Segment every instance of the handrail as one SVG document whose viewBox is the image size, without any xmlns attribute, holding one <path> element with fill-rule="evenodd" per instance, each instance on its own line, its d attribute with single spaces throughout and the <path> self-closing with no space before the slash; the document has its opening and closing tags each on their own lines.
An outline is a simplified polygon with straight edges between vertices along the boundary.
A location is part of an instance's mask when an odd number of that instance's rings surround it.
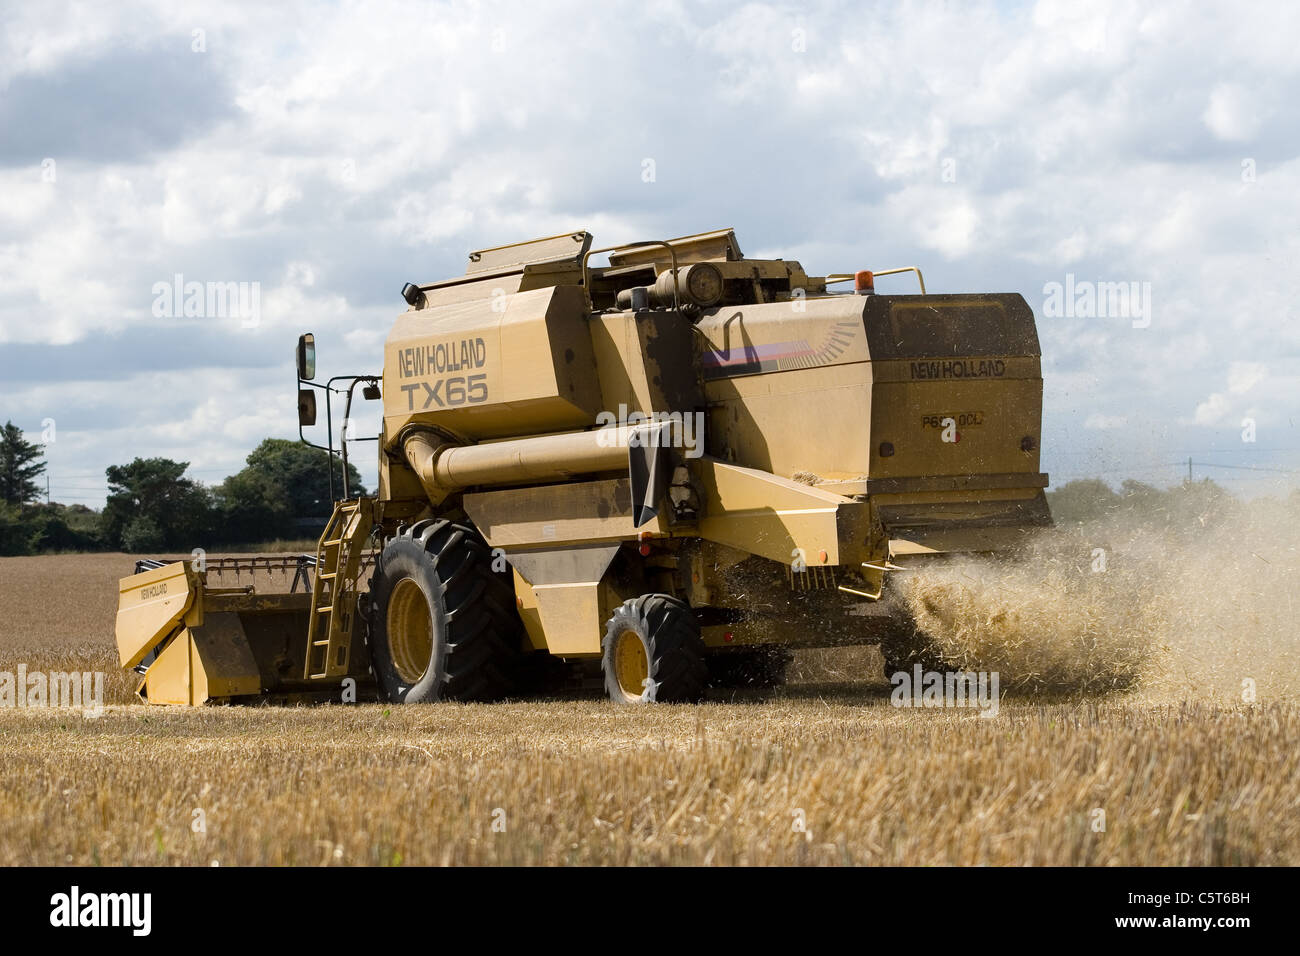
<svg viewBox="0 0 1300 956">
<path fill-rule="evenodd" d="M 920 268 L 913 266 L 908 266 L 879 270 L 871 270 L 873 276 L 890 275 L 911 271 L 916 273 L 920 287 L 921 295 L 927 295 Z M 827 284 L 849 281 L 855 279 L 855 273 L 847 274 L 832 274 L 827 276 L 825 280 Z"/>
<path fill-rule="evenodd" d="M 674 305 L 674 311 L 680 311 L 679 284 L 678 266 L 675 250 L 669 242 L 663 241 L 642 241 L 644 242 L 626 243 L 603 248 L 588 250 L 584 255 L 582 263 L 583 279 L 583 287 L 588 299 L 590 310 L 594 311 L 594 300 L 591 294 L 589 264 L 589 260 L 592 255 L 623 249 L 629 249 L 650 246 L 661 246 L 668 250 L 671 258 L 673 279 Z"/>
</svg>

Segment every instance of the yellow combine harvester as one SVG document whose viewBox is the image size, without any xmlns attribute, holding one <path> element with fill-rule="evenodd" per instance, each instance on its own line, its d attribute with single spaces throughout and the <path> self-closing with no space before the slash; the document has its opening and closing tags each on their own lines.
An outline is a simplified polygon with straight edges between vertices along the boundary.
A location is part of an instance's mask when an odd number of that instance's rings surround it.
<svg viewBox="0 0 1300 956">
<path fill-rule="evenodd" d="M 402 289 L 407 304 L 386 341 L 383 374 L 315 381 L 315 338 L 304 334 L 298 346 L 299 422 L 312 427 L 322 389 L 333 456 L 331 391 L 346 391 L 348 419 L 355 388 L 383 404 L 377 497 L 341 499 L 313 557 L 277 559 L 296 576 L 287 594 L 207 585 L 208 571 L 182 563 L 145 565 L 122 582 L 117 632 L 122 665 L 142 673 L 140 696 L 158 704 L 375 693 L 393 702 L 499 698 L 556 679 L 601 681 L 616 702 L 699 700 L 708 686 L 777 683 L 793 648 L 880 643 L 892 670 L 924 655 L 924 643 L 888 597 L 890 569 L 953 552 L 1005 550 L 1050 521 L 1038 460 L 1042 389 L 1039 347 L 1032 312 L 1019 294 L 927 294 L 915 268 L 810 277 L 796 261 L 745 258 L 731 230 L 593 251 L 590 234 L 578 232 L 472 252 L 465 276 Z M 875 275 L 914 272 L 920 294 L 875 294 Z"/>
</svg>

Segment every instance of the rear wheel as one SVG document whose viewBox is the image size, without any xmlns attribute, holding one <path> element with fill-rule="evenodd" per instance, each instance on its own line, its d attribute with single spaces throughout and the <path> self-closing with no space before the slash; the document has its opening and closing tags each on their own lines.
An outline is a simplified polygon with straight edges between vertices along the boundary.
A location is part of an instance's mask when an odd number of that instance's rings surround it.
<svg viewBox="0 0 1300 956">
<path fill-rule="evenodd" d="M 663 594 L 648 594 L 626 602 L 616 610 L 608 622 L 602 645 L 602 665 L 607 693 L 616 703 L 691 702 L 703 699 L 707 677 L 699 625 L 689 606 L 676 598 Z"/>
<path fill-rule="evenodd" d="M 493 700 L 512 692 L 522 645 L 522 630 L 509 577 L 492 570 L 492 554 L 485 541 L 472 527 L 442 519 L 419 522 L 387 543 L 379 559 L 372 588 L 369 640 L 371 659 L 377 681 L 386 700 L 405 703 L 444 700 Z"/>
</svg>

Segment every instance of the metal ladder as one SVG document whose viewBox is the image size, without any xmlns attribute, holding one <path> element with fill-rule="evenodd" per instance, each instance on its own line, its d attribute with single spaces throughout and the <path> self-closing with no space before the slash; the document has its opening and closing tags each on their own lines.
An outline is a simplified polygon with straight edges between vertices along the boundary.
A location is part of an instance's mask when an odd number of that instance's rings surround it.
<svg viewBox="0 0 1300 956">
<path fill-rule="evenodd" d="M 374 498 L 360 498 L 338 502 L 319 541 L 315 573 L 312 584 L 312 599 L 303 676 L 307 681 L 339 677 L 348 673 L 353 620 L 357 602 L 356 582 L 359 575 L 363 549 L 374 523 Z"/>
</svg>

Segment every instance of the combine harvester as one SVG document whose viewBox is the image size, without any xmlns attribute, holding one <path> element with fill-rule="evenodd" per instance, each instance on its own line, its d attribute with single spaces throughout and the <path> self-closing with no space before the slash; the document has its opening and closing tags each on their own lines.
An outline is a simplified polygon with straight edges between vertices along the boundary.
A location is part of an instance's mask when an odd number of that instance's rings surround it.
<svg viewBox="0 0 1300 956">
<path fill-rule="evenodd" d="M 699 700 L 708 686 L 779 683 L 793 648 L 880 643 L 890 672 L 925 656 L 924 641 L 889 597 L 889 571 L 951 552 L 1004 552 L 1050 521 L 1038 459 L 1042 390 L 1039 347 L 1032 311 L 1019 294 L 928 294 L 916 268 L 810 277 L 796 261 L 744 258 L 732 230 L 595 250 L 589 233 L 578 232 L 472 252 L 465 276 L 402 289 L 407 305 L 386 340 L 383 376 L 347 375 L 316 383 L 314 336 L 302 335 L 297 352 L 300 426 L 315 426 L 318 393 L 324 392 L 329 455 L 347 460 L 348 434 L 334 450 L 331 394 L 346 394 L 345 421 L 357 387 L 383 405 L 377 496 L 350 498 L 346 484 L 314 556 L 258 560 L 258 566 L 295 572 L 286 594 L 208 585 L 208 570 L 186 563 L 143 562 L 122 582 L 116 632 L 122 665 L 139 673 L 141 699 L 158 703 L 327 698 L 355 691 L 395 702 L 495 699 L 539 686 L 538 674 L 598 682 L 619 702 Z M 875 294 L 874 276 L 913 271 L 920 294 Z M 226 571 L 253 569 L 226 558 Z"/>
</svg>

